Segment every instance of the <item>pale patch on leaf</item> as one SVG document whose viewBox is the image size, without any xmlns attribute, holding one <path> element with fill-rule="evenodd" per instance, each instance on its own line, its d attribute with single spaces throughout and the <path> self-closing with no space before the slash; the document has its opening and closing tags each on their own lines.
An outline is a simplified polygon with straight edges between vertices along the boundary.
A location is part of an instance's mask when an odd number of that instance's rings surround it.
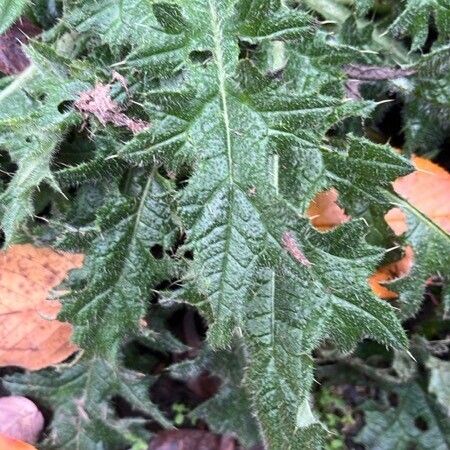
<svg viewBox="0 0 450 450">
<path fill-rule="evenodd" d="M 300 248 L 295 238 L 291 232 L 286 231 L 283 235 L 282 240 L 283 245 L 286 250 L 294 259 L 300 263 L 305 266 L 310 266 L 311 263 L 306 257 Z"/>
<path fill-rule="evenodd" d="M 94 115 L 104 127 L 108 122 L 119 127 L 123 127 L 127 128 L 135 134 L 139 133 L 149 128 L 150 124 L 140 119 L 130 118 L 122 111 L 122 107 L 114 100 L 110 97 L 111 84 L 105 84 L 97 83 L 94 88 L 81 93 L 74 105 L 77 109 L 85 115 L 90 114 Z M 126 82 L 124 77 L 115 72 L 114 76 L 126 89 Z"/>
</svg>

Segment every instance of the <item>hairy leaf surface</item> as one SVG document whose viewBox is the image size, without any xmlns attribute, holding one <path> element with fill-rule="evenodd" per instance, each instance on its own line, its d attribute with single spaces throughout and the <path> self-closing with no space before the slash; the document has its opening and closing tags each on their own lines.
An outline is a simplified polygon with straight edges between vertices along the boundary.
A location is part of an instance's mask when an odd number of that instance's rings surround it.
<svg viewBox="0 0 450 450">
<path fill-rule="evenodd" d="M 97 219 L 99 231 L 98 236 L 92 243 L 84 269 L 89 278 L 81 286 L 77 286 L 64 298 L 61 318 L 75 324 L 75 339 L 82 347 L 95 353 L 105 354 L 115 350 L 122 337 L 137 330 L 139 320 L 146 314 L 146 305 L 153 287 L 170 274 L 169 263 L 165 254 L 158 260 L 151 252 L 152 248 L 159 245 L 163 252 L 170 246 L 173 238 L 171 214 L 168 204 L 170 186 L 155 170 L 146 170 L 134 179 L 136 194 L 126 196 L 116 193 L 102 208 Z"/>
<path fill-rule="evenodd" d="M 77 450 L 120 449 L 130 443 L 123 434 L 125 429 L 115 415 L 109 403 L 112 397 L 118 395 L 125 399 L 134 409 L 148 414 L 164 426 L 169 426 L 169 422 L 147 398 L 148 389 L 153 380 L 138 373 L 119 368 L 113 363 L 101 358 L 93 358 L 83 363 L 77 364 L 61 373 L 49 370 L 25 375 L 10 376 L 6 382 L 8 389 L 16 393 L 23 393 L 41 398 L 53 411 L 52 431 L 46 440 L 46 448 L 50 449 Z"/>
<path fill-rule="evenodd" d="M 58 144 L 71 125 L 78 123 L 78 118 L 72 113 L 61 108 L 64 102 L 74 100 L 79 92 L 86 88 L 86 83 L 71 76 L 82 75 L 78 70 L 73 73 L 68 61 L 56 55 L 54 51 L 46 46 L 36 44 L 27 50 L 32 62 L 29 67 L 0 92 L 0 145 L 8 150 L 13 162 L 19 167 L 1 198 L 0 218 L 8 245 L 16 236 L 20 227 L 34 213 L 33 198 L 40 184 L 45 183 L 59 190 L 50 166 Z"/>
<path fill-rule="evenodd" d="M 0 34 L 4 33 L 21 14 L 25 7 L 28 3 L 28 0 L 0 0 L 0 9 L 1 13 L 0 20 Z"/>
<path fill-rule="evenodd" d="M 62 20 L 43 37 L 49 45 L 35 44 L 29 51 L 33 63 L 29 71 L 12 80 L 1 80 L 0 143 L 17 167 L 2 195 L 2 224 L 8 243 L 25 235 L 23 226 L 35 212 L 35 197 L 42 186 L 51 185 L 49 223 L 29 226 L 36 237 L 67 249 L 80 247 L 87 254 L 84 268 L 71 274 L 61 316 L 74 325 L 76 342 L 86 351 L 80 363 L 67 371 L 28 379 L 37 396 L 57 394 L 34 386 L 51 382 L 67 390 L 67 397 L 60 396 L 52 433 L 57 433 L 59 421 L 66 421 L 63 435 L 54 437 L 60 448 L 124 448 L 123 429 L 106 403 L 115 394 L 124 396 L 121 371 L 113 363 L 121 346 L 132 338 L 151 341 L 160 349 L 178 349 L 156 310 L 177 301 L 194 303 L 208 320 L 208 355 L 187 366 L 227 372 L 223 390 L 192 414 L 202 417 L 239 399 L 231 420 L 217 414 L 209 419 L 214 430 L 238 432 L 249 445 L 257 442 L 257 426 L 266 445 L 275 450 L 320 448 L 324 431 L 311 408 L 310 393 L 314 375 L 313 353 L 326 341 L 347 353 L 364 337 L 401 349 L 408 343 L 393 307 L 373 296 L 367 282 L 386 252 L 367 243 L 366 236 L 373 229 L 362 220 L 353 220 L 328 233 L 317 232 L 304 215 L 316 192 L 334 186 L 352 215 L 356 204 L 376 210 L 379 217 L 393 198 L 390 183 L 411 170 L 411 164 L 392 150 L 363 138 L 366 117 L 372 116 L 378 104 L 349 98 L 343 64 L 378 61 L 364 40 L 350 45 L 342 36 L 334 35 L 305 9 L 313 6 L 275 0 L 120 0 L 64 0 Z M 86 119 L 72 102 L 95 84 L 111 86 L 111 99 L 149 127 L 137 134 Z M 428 250 L 443 243 L 425 228 L 418 238 L 425 258 L 414 279 L 423 284 L 436 256 Z M 224 367 L 228 348 L 238 348 L 237 370 Z M 243 423 L 234 417 L 247 412 L 249 402 L 257 420 Z M 346 21 L 352 12 L 341 4 L 331 11 Z M 316 3 L 316 12 L 325 13 L 333 1 Z M 61 58 L 60 54 L 73 55 L 74 62 Z M 169 285 L 167 298 L 159 289 Z M 18 376 L 10 388 L 20 385 Z"/>
<path fill-rule="evenodd" d="M 407 450 L 412 444 L 421 450 L 435 449 L 440 450 L 448 449 L 450 442 L 450 427 L 447 417 L 441 408 L 423 389 L 420 384 L 412 382 L 395 390 L 398 400 L 398 406 L 392 408 L 386 403 L 379 405 L 373 402 L 368 402 L 364 408 L 367 423 L 357 437 L 357 441 L 372 449 L 383 450 L 394 449 Z"/>
</svg>

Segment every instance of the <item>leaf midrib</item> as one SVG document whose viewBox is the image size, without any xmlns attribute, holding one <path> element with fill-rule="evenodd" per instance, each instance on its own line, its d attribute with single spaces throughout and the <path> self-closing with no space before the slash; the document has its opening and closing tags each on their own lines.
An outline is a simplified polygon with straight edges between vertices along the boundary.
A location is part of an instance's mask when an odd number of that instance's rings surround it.
<svg viewBox="0 0 450 450">
<path fill-rule="evenodd" d="M 231 133 L 227 100 L 226 83 L 226 79 L 223 50 L 221 45 L 223 40 L 222 30 L 220 25 L 217 11 L 212 0 L 208 0 L 213 35 L 215 60 L 217 69 L 217 74 L 219 85 L 219 93 L 221 101 L 221 107 L 225 132 L 226 150 L 228 163 L 229 181 L 232 187 L 234 183 L 233 158 L 232 152 Z"/>
</svg>

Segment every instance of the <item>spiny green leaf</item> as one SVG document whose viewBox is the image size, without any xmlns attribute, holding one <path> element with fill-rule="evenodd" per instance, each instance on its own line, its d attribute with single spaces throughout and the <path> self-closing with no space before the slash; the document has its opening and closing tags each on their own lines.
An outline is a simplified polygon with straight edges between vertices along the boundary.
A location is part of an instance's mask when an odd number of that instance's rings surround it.
<svg viewBox="0 0 450 450">
<path fill-rule="evenodd" d="M 434 15 L 437 28 L 440 35 L 441 42 L 445 42 L 450 34 L 450 2 L 447 0 L 404 0 L 401 13 L 388 29 L 395 35 L 402 35 L 407 34 L 412 37 L 412 41 L 411 50 L 416 50 L 423 46 L 428 36 L 430 14 Z"/>
<path fill-rule="evenodd" d="M 440 47 L 421 58 L 413 67 L 417 72 L 413 77 L 390 81 L 390 85 L 401 97 L 405 103 L 403 115 L 406 142 L 405 147 L 409 152 L 435 154 L 438 148 L 443 144 L 450 129 L 450 115 L 448 107 L 450 100 L 450 45 Z"/>
<path fill-rule="evenodd" d="M 8 150 L 12 160 L 17 164 L 18 168 L 2 197 L 0 213 L 3 230 L 6 236 L 6 243 L 10 244 L 16 236 L 21 225 L 34 213 L 33 196 L 41 183 L 46 183 L 55 189 L 60 190 L 49 167 L 58 144 L 69 127 L 79 123 L 79 118 L 72 112 L 57 109 L 64 102 L 74 100 L 79 92 L 86 88 L 86 84 L 74 76 L 82 74 L 71 67 L 68 61 L 58 56 L 50 47 L 37 43 L 27 49 L 31 60 L 31 66 L 16 78 L 0 92 L 0 129 L 2 133 L 0 137 L 0 145 Z"/>
<path fill-rule="evenodd" d="M 366 244 L 367 225 L 355 220 L 327 234 L 317 233 L 303 216 L 310 199 L 320 189 L 335 185 L 346 204 L 358 200 L 378 210 L 385 208 L 391 181 L 411 170 L 407 162 L 387 148 L 356 137 L 363 133 L 359 118 L 372 114 L 376 104 L 346 100 L 342 64 L 369 60 L 370 43 L 343 45 L 339 35 L 332 36 L 305 11 L 277 0 L 109 1 L 65 0 L 62 21 L 45 38 L 60 50 L 67 26 L 84 51 L 74 65 L 78 72 L 56 54 L 46 55 L 49 84 L 54 83 L 58 102 L 51 103 L 52 114 L 62 100 L 75 100 L 79 90 L 63 95 L 67 82 L 88 80 L 91 87 L 95 75 L 102 78 L 116 67 L 133 98 L 130 104 L 152 127 L 137 136 L 93 125 L 90 152 L 62 169 L 63 155 L 55 161 L 54 151 L 70 125 L 80 123 L 81 116 L 69 109 L 66 122 L 60 122 L 36 101 L 26 107 L 0 109 L 0 124 L 11 127 L 9 141 L 2 141 L 20 167 L 4 198 L 17 197 L 27 209 L 11 221 L 16 229 L 32 211 L 31 196 L 42 181 L 58 183 L 75 199 L 51 210 L 63 231 L 63 245 L 87 250 L 86 267 L 72 274 L 61 317 L 74 323 L 76 339 L 97 364 L 115 355 L 125 338 L 138 336 L 138 323 L 148 309 L 146 304 L 157 282 L 170 280 L 182 266 L 181 287 L 160 302 L 191 301 L 211 319 L 208 335 L 210 347 L 231 347 L 238 338 L 246 376 L 227 375 L 223 391 L 206 404 L 202 413 L 237 398 L 242 415 L 249 399 L 267 445 L 275 449 L 314 449 L 320 446 L 322 430 L 312 411 L 309 396 L 313 378 L 313 353 L 326 339 L 348 353 L 364 336 L 401 349 L 407 341 L 391 306 L 375 298 L 366 283 L 383 256 L 383 250 Z M 25 140 L 25 124 L 33 123 L 45 147 L 37 178 L 27 177 L 21 192 L 13 191 L 25 168 L 35 162 L 28 151 L 15 158 L 15 136 Z M 101 414 L 76 436 L 81 448 L 125 448 L 122 436 L 113 433 L 91 434 L 105 429 Z M 239 427 L 234 418 L 220 427 L 217 417 L 210 422 L 218 430 L 240 430 L 250 443 L 252 427 Z M 341 4 L 332 10 L 343 23 L 352 13 Z M 332 1 L 309 2 L 305 5 L 327 12 Z M 185 239 L 174 257 L 168 254 L 176 238 Z M 82 212 L 88 194 L 95 192 L 97 198 Z M 82 364 L 95 380 L 105 376 Z M 175 259 L 190 249 L 192 259 Z M 176 183 L 163 179 L 156 171 L 164 172 Z M 355 136 L 342 137 L 352 128 Z M 165 339 L 163 333 L 148 339 Z M 158 348 L 174 348 L 171 342 Z M 216 358 L 228 354 L 221 349 Z M 118 391 L 110 384 L 105 390 Z M 107 408 L 106 420 L 113 415 Z"/>
<path fill-rule="evenodd" d="M 75 0 L 66 0 L 64 5 L 65 9 L 65 18 L 68 24 L 78 32 L 98 35 L 103 41 L 113 46 L 142 44 L 145 40 L 146 35 L 153 32 L 156 22 L 152 14 L 152 9 L 151 2 L 147 0 L 128 0 L 124 1 L 106 0 L 101 0 L 82 2 Z"/>
<path fill-rule="evenodd" d="M 279 187 L 288 185 L 283 169 L 274 153 L 317 150 L 321 147 L 326 131 L 333 125 L 352 115 L 365 114 L 372 106 L 328 96 L 306 95 L 292 91 L 285 85 L 272 82 L 247 62 L 237 64 L 236 42 L 231 37 L 243 28 L 237 19 L 230 25 L 231 16 L 222 15 L 222 9 L 203 0 L 196 5 L 202 12 L 202 29 L 209 30 L 202 47 L 194 40 L 195 48 L 208 49 L 213 56 L 202 65 L 189 65 L 179 85 L 146 92 L 147 110 L 157 118 L 156 128 L 123 147 L 118 156 L 134 162 L 146 161 L 156 156 L 175 166 L 177 161 L 193 162 L 194 172 L 181 195 L 182 218 L 187 229 L 187 247 L 195 252 L 190 274 L 198 291 L 207 298 L 212 312 L 213 323 L 209 330 L 209 341 L 216 346 L 230 345 L 235 330 L 240 329 L 250 353 L 247 378 L 266 442 L 276 448 L 309 448 L 318 443 L 318 426 L 310 410 L 308 396 L 312 378 L 311 352 L 328 336 L 348 351 L 362 337 L 371 336 L 389 345 L 405 345 L 405 337 L 390 307 L 373 298 L 366 281 L 381 257 L 379 251 L 364 245 L 362 224 L 354 224 L 326 237 L 314 232 L 282 198 L 284 192 Z M 355 144 L 349 161 L 355 161 L 355 178 L 360 172 L 362 181 L 371 157 L 378 166 L 389 167 L 382 183 L 390 181 L 410 168 L 407 163 L 389 152 L 378 155 L 372 147 Z M 161 43 L 161 53 L 154 48 L 145 61 L 155 65 L 167 48 Z M 180 12 L 188 23 L 190 10 Z M 166 26 L 172 34 L 175 23 Z M 358 168 L 358 152 L 362 162 Z"/>
<path fill-rule="evenodd" d="M 400 293 L 400 298 L 399 300 L 403 317 L 410 317 L 418 311 L 423 299 L 423 293 L 426 281 L 434 275 L 441 277 L 445 287 L 449 284 L 450 274 L 449 270 L 450 264 L 450 236 L 442 229 L 407 202 L 398 198 L 394 195 L 390 194 L 391 200 L 393 204 L 400 207 L 406 215 L 408 227 L 405 238 L 407 244 L 411 245 L 413 249 L 414 255 L 413 265 L 410 271 L 406 276 L 391 284 L 394 290 Z"/>
<path fill-rule="evenodd" d="M 355 440 L 373 450 L 388 450 L 393 449 L 406 450 L 412 447 L 422 450 L 444 450 L 450 447 L 450 425 L 447 417 L 442 410 L 418 383 L 412 382 L 392 390 L 398 396 L 398 405 L 391 408 L 386 400 L 380 405 L 372 401 L 366 403 L 364 407 L 366 424 Z"/>
<path fill-rule="evenodd" d="M 364 244 L 362 224 L 357 222 L 345 225 L 331 233 L 315 235 L 298 221 L 295 229 L 298 244 L 312 266 L 303 265 L 291 254 L 291 259 L 279 263 L 277 271 L 267 271 L 261 274 L 261 287 L 247 307 L 247 321 L 243 332 L 249 347 L 249 366 L 247 381 L 266 439 L 277 449 L 293 438 L 287 449 L 318 448 L 320 441 L 314 428 L 319 428 L 308 404 L 308 393 L 313 380 L 313 361 L 311 353 L 324 339 L 331 339 L 346 352 L 362 337 L 371 336 L 383 343 L 406 342 L 400 327 L 394 329 L 395 318 L 391 308 L 375 299 L 369 289 L 366 280 L 375 269 L 379 256 L 379 251 Z M 264 384 L 259 383 L 261 379 L 267 380 Z"/>
<path fill-rule="evenodd" d="M 99 234 L 97 238 L 92 242 L 83 271 L 89 276 L 84 284 L 73 289 L 63 300 L 62 320 L 68 320 L 75 325 L 75 339 L 85 351 L 102 354 L 108 354 L 115 351 L 121 337 L 137 331 L 139 319 L 144 316 L 152 288 L 161 281 L 170 276 L 170 265 L 166 255 L 158 259 L 150 253 L 153 246 L 161 246 L 163 252 L 169 248 L 173 241 L 173 227 L 168 203 L 169 195 L 169 185 L 153 170 L 147 170 L 138 176 L 134 187 L 137 192 L 133 195 L 125 196 L 118 193 L 101 209 L 98 219 Z"/>
<path fill-rule="evenodd" d="M 166 427 L 171 425 L 153 403 L 148 400 L 148 390 L 154 379 L 138 373 L 119 368 L 116 364 L 101 358 L 93 358 L 79 363 L 61 372 L 54 370 L 46 370 L 34 373 L 11 375 L 3 382 L 12 393 L 28 395 L 39 398 L 54 414 L 50 433 L 46 439 L 43 448 L 58 450 L 120 450 L 129 443 L 125 437 L 125 431 L 121 426 L 109 402 L 115 396 L 119 396 L 128 402 L 133 409 L 149 415 Z"/>
<path fill-rule="evenodd" d="M 387 207 L 389 201 L 383 193 L 382 189 L 390 187 L 390 182 L 398 177 L 408 174 L 413 170 L 412 164 L 403 157 L 397 154 L 389 146 L 382 146 L 361 138 L 349 135 L 345 142 L 338 142 L 336 146 L 321 144 L 310 146 L 296 139 L 292 140 L 292 145 L 286 146 L 286 140 L 282 141 L 279 149 L 280 159 L 279 165 L 284 170 L 280 179 L 280 189 L 284 197 L 289 199 L 293 204 L 297 204 L 301 211 L 305 213 L 308 206 L 316 193 L 334 186 L 339 192 L 344 205 L 365 201 L 371 204 Z"/>
<path fill-rule="evenodd" d="M 0 9 L 1 13 L 0 18 L 0 34 L 3 34 L 22 13 L 29 0 L 0 0 Z"/>
</svg>

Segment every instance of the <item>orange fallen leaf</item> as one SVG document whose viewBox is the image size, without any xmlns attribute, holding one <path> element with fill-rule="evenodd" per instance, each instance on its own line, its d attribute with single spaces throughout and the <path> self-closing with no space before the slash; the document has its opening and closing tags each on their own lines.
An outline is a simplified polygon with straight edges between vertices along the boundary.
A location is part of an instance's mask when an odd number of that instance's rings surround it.
<svg viewBox="0 0 450 450">
<path fill-rule="evenodd" d="M 81 267 L 84 255 L 64 253 L 59 253 L 47 248 L 37 248 L 28 244 L 14 246 L 5 251 L 0 252 L 0 314 L 2 326 L 0 328 L 0 366 L 17 366 L 32 370 L 37 370 L 62 361 L 72 354 L 78 348 L 69 341 L 73 330 L 70 324 L 59 322 L 55 318 L 60 309 L 60 302 L 47 300 L 51 289 L 57 287 L 63 280 L 71 269 Z"/>
<path fill-rule="evenodd" d="M 422 157 L 413 156 L 412 161 L 417 170 L 411 174 L 398 178 L 393 184 L 395 192 L 406 200 L 416 208 L 446 231 L 450 233 L 450 173 L 436 164 Z M 376 294 L 382 298 L 389 299 L 396 299 L 399 295 L 381 284 L 406 275 L 412 267 L 414 253 L 412 248 L 408 247 L 403 258 L 398 261 L 382 267 L 369 279 L 369 283 Z M 385 215 L 385 219 L 396 235 L 400 235 L 407 231 L 407 225 L 406 216 L 400 208 L 393 208 Z"/>
<path fill-rule="evenodd" d="M 446 231 L 450 233 L 450 173 L 443 168 L 432 162 L 422 157 L 414 156 L 412 161 L 417 170 L 411 174 L 398 178 L 393 184 L 395 192 L 405 199 L 424 214 Z M 404 213 L 398 208 L 394 208 L 385 215 L 386 221 L 397 235 L 404 233 L 407 229 L 406 219 Z"/>
<path fill-rule="evenodd" d="M 331 229 L 338 225 L 347 221 L 351 218 L 346 215 L 344 210 L 336 203 L 339 195 L 335 189 L 330 189 L 330 190 L 318 193 L 311 203 L 308 209 L 307 214 L 310 219 L 313 226 L 321 231 L 326 231 Z"/>
<path fill-rule="evenodd" d="M 395 192 L 410 203 L 446 231 L 450 233 L 450 173 L 436 164 L 422 157 L 413 156 L 412 161 L 417 170 L 410 174 L 399 178 L 392 184 Z M 307 213 L 314 227 L 322 231 L 329 230 L 350 219 L 337 204 L 338 193 L 333 189 L 328 191 L 319 193 L 312 202 Z M 375 294 L 384 299 L 396 299 L 399 295 L 382 284 L 406 275 L 412 267 L 414 253 L 412 248 L 408 247 L 400 260 L 381 267 L 368 281 Z M 398 208 L 393 208 L 385 215 L 385 219 L 396 235 L 402 235 L 407 229 L 406 215 Z"/>
<path fill-rule="evenodd" d="M 0 433 L 0 450 L 38 450 L 33 446 L 25 442 L 15 439 L 9 437 L 5 435 Z"/>
<path fill-rule="evenodd" d="M 380 267 L 368 280 L 370 286 L 375 294 L 382 299 L 391 300 L 398 298 L 398 294 L 387 287 L 384 283 L 400 278 L 405 275 L 411 270 L 413 263 L 414 253 L 412 248 L 408 246 L 405 250 L 405 253 L 401 259 Z"/>
</svg>

